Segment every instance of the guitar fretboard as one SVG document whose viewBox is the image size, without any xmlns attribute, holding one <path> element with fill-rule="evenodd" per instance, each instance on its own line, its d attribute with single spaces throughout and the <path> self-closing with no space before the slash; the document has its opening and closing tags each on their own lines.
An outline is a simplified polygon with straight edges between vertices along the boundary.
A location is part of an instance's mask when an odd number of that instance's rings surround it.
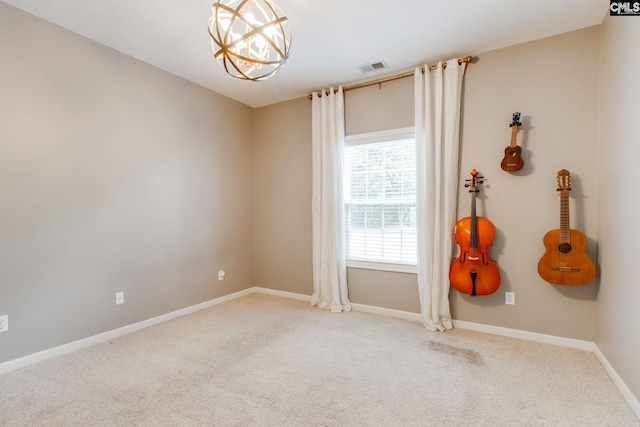
<svg viewBox="0 0 640 427">
<path fill-rule="evenodd" d="M 560 193 L 560 243 L 570 243 L 570 223 L 569 202 L 568 191 L 563 189 Z"/>
</svg>

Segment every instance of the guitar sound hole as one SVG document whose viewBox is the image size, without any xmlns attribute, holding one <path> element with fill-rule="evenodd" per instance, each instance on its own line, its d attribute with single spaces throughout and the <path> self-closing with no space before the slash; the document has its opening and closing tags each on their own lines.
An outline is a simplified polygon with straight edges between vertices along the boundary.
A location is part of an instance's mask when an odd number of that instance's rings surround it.
<svg viewBox="0 0 640 427">
<path fill-rule="evenodd" d="M 570 252 L 571 250 L 572 249 L 570 244 L 568 243 L 561 243 L 558 247 L 558 249 L 560 252 L 565 254 Z"/>
<path fill-rule="evenodd" d="M 510 151 L 510 156 L 513 157 L 517 156 L 517 152 L 513 151 L 511 153 Z"/>
</svg>

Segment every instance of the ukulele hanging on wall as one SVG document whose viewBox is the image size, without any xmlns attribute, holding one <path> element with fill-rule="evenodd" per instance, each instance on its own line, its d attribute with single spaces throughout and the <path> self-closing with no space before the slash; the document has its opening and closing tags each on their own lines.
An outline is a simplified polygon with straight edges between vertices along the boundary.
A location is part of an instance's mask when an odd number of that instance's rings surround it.
<svg viewBox="0 0 640 427">
<path fill-rule="evenodd" d="M 557 179 L 557 190 L 560 195 L 560 229 L 550 230 L 544 237 L 545 253 L 539 261 L 538 266 L 539 275 L 547 282 L 560 285 L 583 285 L 588 283 L 595 277 L 596 269 L 594 264 L 585 251 L 587 240 L 583 233 L 570 227 L 569 202 L 569 192 L 571 188 L 571 179 L 569 171 L 563 169 L 558 172 Z"/>
<path fill-rule="evenodd" d="M 521 112 L 515 112 L 513 115 L 513 120 L 510 126 L 512 129 L 511 140 L 510 145 L 506 147 L 504 157 L 501 163 L 501 167 L 504 171 L 511 172 L 519 171 L 524 165 L 521 155 L 521 147 L 517 145 L 517 135 L 519 128 L 522 124 L 520 121 Z"/>
</svg>

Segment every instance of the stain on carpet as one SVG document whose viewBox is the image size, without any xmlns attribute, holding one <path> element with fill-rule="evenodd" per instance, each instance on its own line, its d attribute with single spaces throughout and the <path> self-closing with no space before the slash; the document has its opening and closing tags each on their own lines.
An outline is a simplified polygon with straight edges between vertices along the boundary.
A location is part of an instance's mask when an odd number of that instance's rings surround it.
<svg viewBox="0 0 640 427">
<path fill-rule="evenodd" d="M 428 341 L 427 345 L 431 350 L 450 355 L 454 356 L 463 360 L 469 363 L 477 365 L 481 365 L 483 361 L 481 355 L 474 350 L 470 349 L 460 348 L 437 342 L 432 341 Z"/>
</svg>

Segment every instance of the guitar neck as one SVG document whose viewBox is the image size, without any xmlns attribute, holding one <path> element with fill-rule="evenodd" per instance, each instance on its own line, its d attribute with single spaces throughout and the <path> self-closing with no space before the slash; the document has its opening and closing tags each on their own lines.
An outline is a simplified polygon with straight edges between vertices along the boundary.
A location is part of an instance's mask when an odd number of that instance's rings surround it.
<svg viewBox="0 0 640 427">
<path fill-rule="evenodd" d="M 569 200 L 568 191 L 564 190 L 560 192 L 560 243 L 570 243 L 570 221 L 569 204 Z"/>
</svg>

